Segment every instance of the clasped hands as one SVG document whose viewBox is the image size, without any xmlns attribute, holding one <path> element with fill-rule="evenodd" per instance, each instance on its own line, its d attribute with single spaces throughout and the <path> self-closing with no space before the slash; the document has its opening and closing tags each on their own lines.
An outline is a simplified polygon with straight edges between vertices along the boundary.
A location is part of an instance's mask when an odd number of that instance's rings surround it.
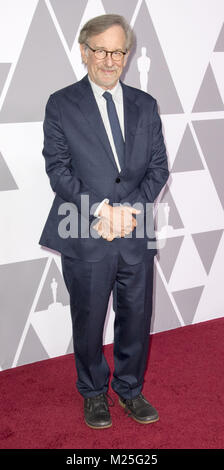
<svg viewBox="0 0 224 470">
<path fill-rule="evenodd" d="M 112 241 L 115 237 L 123 237 L 131 232 L 137 226 L 137 222 L 133 214 L 139 214 L 141 211 L 133 207 L 127 206 L 116 206 L 114 207 L 104 202 L 99 214 L 101 218 L 94 226 L 94 228 L 100 236 L 108 241 Z"/>
</svg>

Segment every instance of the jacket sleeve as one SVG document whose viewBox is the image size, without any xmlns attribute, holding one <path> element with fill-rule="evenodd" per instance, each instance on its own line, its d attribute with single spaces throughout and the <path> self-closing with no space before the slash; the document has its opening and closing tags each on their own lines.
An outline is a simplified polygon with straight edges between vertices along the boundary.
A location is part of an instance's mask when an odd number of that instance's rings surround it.
<svg viewBox="0 0 224 470">
<path fill-rule="evenodd" d="M 144 176 L 142 180 L 136 189 L 130 193 L 119 202 L 121 203 L 128 202 L 132 204 L 139 202 L 143 203 L 143 204 L 148 202 L 151 203 L 155 201 L 161 190 L 165 184 L 169 176 L 168 164 L 166 150 L 163 137 L 162 130 L 162 125 L 160 117 L 158 113 L 157 101 L 155 100 L 153 111 L 152 132 L 152 145 L 151 156 L 148 167 Z"/>
<path fill-rule="evenodd" d="M 44 145 L 42 153 L 45 159 L 45 166 L 46 172 L 49 178 L 52 190 L 61 197 L 64 201 L 74 203 L 81 214 L 81 196 L 86 194 L 89 198 L 89 209 L 94 204 L 102 202 L 102 195 L 100 196 L 85 185 L 85 183 L 75 176 L 71 163 L 71 155 L 63 130 L 60 120 L 60 114 L 55 100 L 53 95 L 50 95 L 45 110 L 45 117 L 43 125 L 44 137 Z M 90 215 L 90 220 L 94 219 L 94 215 Z"/>
</svg>

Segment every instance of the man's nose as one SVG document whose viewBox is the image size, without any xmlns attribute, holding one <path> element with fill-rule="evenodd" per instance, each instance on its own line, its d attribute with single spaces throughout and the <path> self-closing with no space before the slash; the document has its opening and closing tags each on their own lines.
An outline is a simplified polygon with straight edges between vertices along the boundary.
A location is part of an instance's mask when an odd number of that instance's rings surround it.
<svg viewBox="0 0 224 470">
<path fill-rule="evenodd" d="M 112 53 L 107 53 L 106 58 L 105 56 L 105 61 L 106 65 L 111 66 L 114 64 L 111 54 Z"/>
</svg>

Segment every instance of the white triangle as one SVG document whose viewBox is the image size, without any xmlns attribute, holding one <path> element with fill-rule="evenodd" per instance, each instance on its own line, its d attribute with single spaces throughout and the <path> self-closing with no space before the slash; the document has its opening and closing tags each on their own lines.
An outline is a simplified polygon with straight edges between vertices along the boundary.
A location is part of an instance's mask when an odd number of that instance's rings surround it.
<svg viewBox="0 0 224 470">
<path fill-rule="evenodd" d="M 206 273 L 194 243 L 190 235 L 185 235 L 175 264 L 172 273 L 169 283 L 169 289 L 172 291 L 176 291 L 188 288 L 196 287 L 200 285 L 204 285 L 206 281 L 207 277 Z"/>
<path fill-rule="evenodd" d="M 66 353 L 72 334 L 72 327 L 70 313 L 70 306 L 63 306 L 60 302 L 56 302 L 49 305 L 48 309 L 44 311 L 34 312 L 31 319 L 31 323 L 44 347 L 50 357 L 54 357 L 62 355 Z"/>
<path fill-rule="evenodd" d="M 185 114 L 178 115 L 165 114 L 161 116 L 163 127 L 163 134 L 168 156 L 168 160 L 169 168 L 172 168 L 180 143 L 182 140 L 186 127 L 188 119 Z"/>
<path fill-rule="evenodd" d="M 2 230 L 1 252 L 1 262 L 6 263 L 46 256 L 46 251 L 43 250 L 38 243 L 40 236 L 55 195 L 50 186 L 48 176 L 46 175 L 44 158 L 41 153 L 43 146 L 43 135 L 42 122 L 32 123 L 8 124 L 0 126 L 0 137 L 1 145 L 5 160 L 13 175 L 19 187 L 18 191 L 0 191 L 1 219 L 2 226 L 8 227 L 7 230 Z"/>
<path fill-rule="evenodd" d="M 188 231 L 194 233 L 218 229 L 223 228 L 224 222 L 224 215 L 222 207 L 209 173 L 206 170 L 177 173 L 172 174 L 172 182 L 171 186 L 172 190 L 172 194 L 178 210 L 181 215 L 183 223 Z"/>
<path fill-rule="evenodd" d="M 213 319 L 223 317 L 224 313 L 223 294 L 224 265 L 224 232 L 219 244 L 207 281 L 198 305 L 196 313 L 194 318 L 193 323 L 196 323 Z"/>
<path fill-rule="evenodd" d="M 223 8 L 223 0 L 202 2 L 204 1 L 187 0 L 185 1 L 176 0 L 168 1 L 158 1 L 146 0 L 162 49 L 165 56 L 182 104 L 186 113 L 191 111 L 198 93 L 213 50 L 217 41 L 218 36 L 222 26 L 224 9 Z"/>
</svg>

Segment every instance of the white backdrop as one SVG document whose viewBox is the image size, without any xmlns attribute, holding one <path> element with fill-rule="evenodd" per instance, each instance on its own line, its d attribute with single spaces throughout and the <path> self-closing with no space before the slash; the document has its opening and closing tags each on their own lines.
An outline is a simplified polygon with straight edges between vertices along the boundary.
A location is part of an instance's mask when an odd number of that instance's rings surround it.
<svg viewBox="0 0 224 470">
<path fill-rule="evenodd" d="M 158 101 L 169 160 L 170 178 L 158 201 L 169 203 L 168 241 L 155 260 L 155 282 L 152 333 L 224 316 L 223 280 L 224 276 L 224 200 L 223 179 L 224 169 L 223 146 L 224 124 L 224 0 L 62 0 L 0 0 L 0 196 L 1 212 L 0 279 L 1 310 L 0 317 L 0 370 L 72 352 L 71 325 L 68 294 L 61 273 L 60 254 L 39 246 L 38 241 L 54 197 L 44 168 L 42 124 L 46 102 L 51 93 L 82 78 L 86 72 L 81 62 L 77 40 L 80 28 L 89 18 L 105 13 L 123 14 L 134 28 L 137 36 L 137 46 L 133 53 L 123 80 L 132 86 L 141 87 L 137 62 L 143 46 L 150 61 L 147 89 Z M 114 314 L 110 298 L 104 334 L 104 344 L 112 343 Z"/>
</svg>

